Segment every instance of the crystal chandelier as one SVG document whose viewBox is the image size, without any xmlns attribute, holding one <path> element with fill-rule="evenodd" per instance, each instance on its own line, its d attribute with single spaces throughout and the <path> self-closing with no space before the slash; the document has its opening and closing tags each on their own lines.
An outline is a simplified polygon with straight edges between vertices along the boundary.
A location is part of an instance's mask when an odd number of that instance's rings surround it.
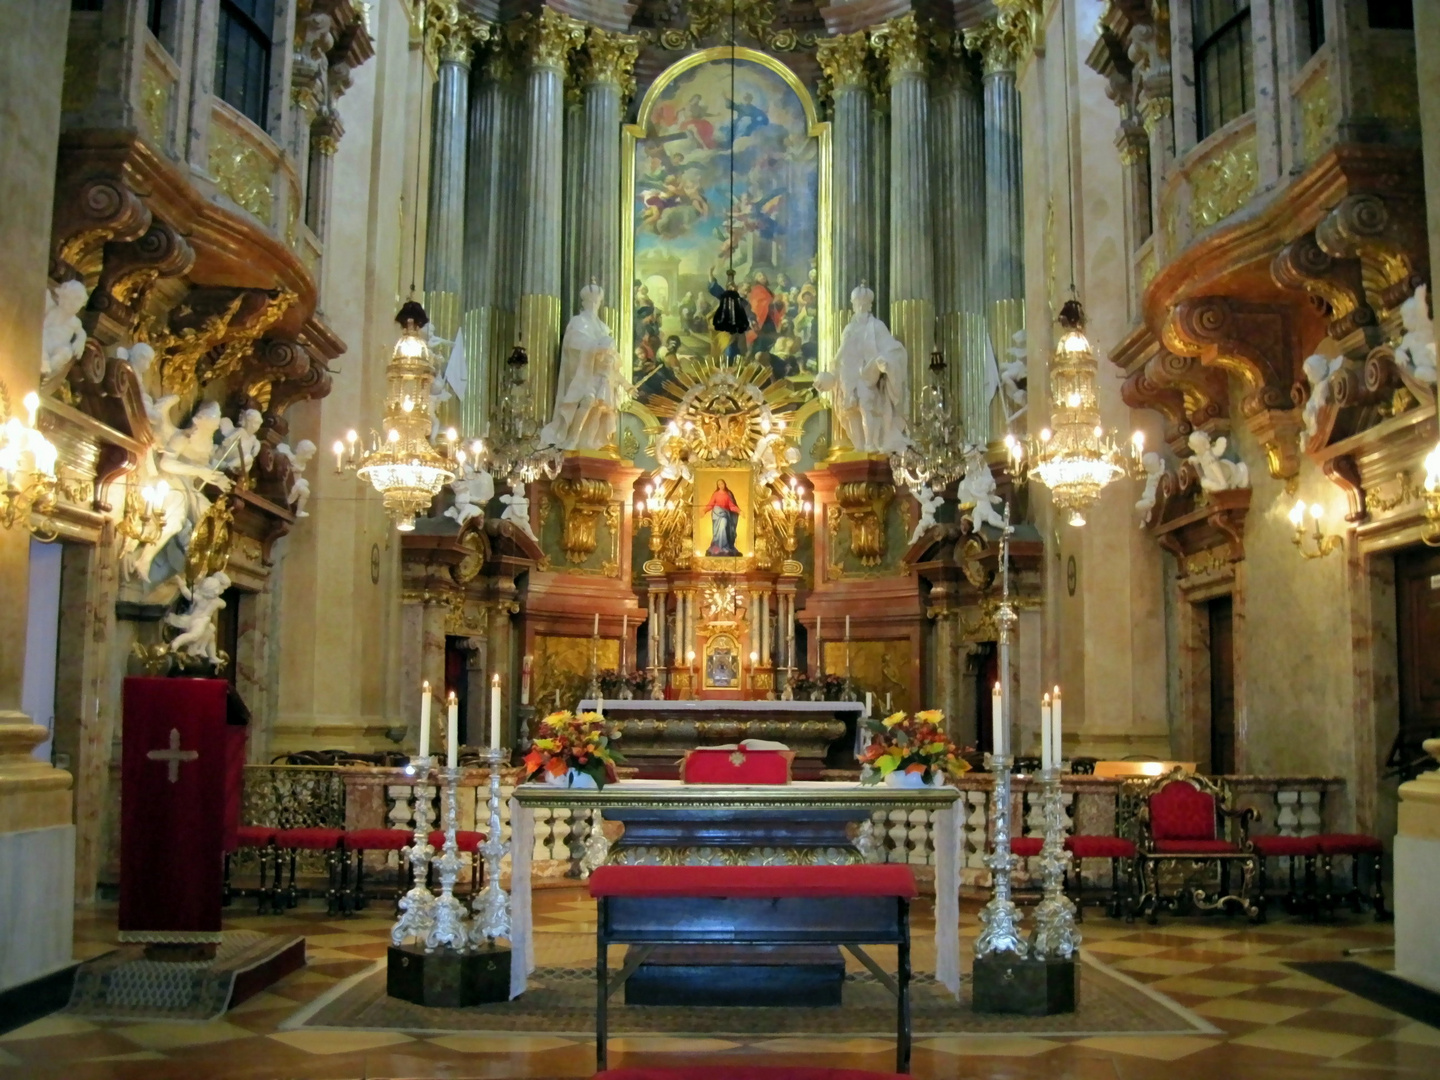
<svg viewBox="0 0 1440 1080">
<path fill-rule="evenodd" d="M 890 464 L 895 480 L 910 489 L 928 484 L 938 492 L 962 476 L 965 470 L 965 444 L 962 425 L 952 412 L 944 387 L 946 364 L 938 345 L 931 350 L 929 366 L 930 380 L 922 390 L 920 402 L 908 446 L 902 451 L 890 454 Z"/>
<path fill-rule="evenodd" d="M 540 425 L 529 408 L 528 355 L 518 341 L 507 360 L 504 392 L 491 417 L 488 462 L 492 475 L 500 482 L 527 484 L 542 478 L 555 478 L 563 463 L 563 452 L 556 446 L 540 444 Z"/>
<path fill-rule="evenodd" d="M 0 469 L 5 483 L 0 493 L 0 524 L 9 529 L 19 523 L 38 535 L 44 530 L 36 528 L 32 515 L 46 516 L 55 506 L 57 449 L 35 426 L 40 397 L 33 391 L 26 395 L 23 402 L 29 416 L 25 423 L 9 415 L 9 401 L 7 388 L 0 382 L 0 417 L 4 418 L 0 428 Z M 41 539 L 54 539 L 52 534 Z"/>
<path fill-rule="evenodd" d="M 1063 306 L 1058 320 L 1063 328 L 1050 365 L 1051 426 L 1041 431 L 1039 438 L 1022 440 L 1007 434 L 1005 441 L 1016 478 L 1032 477 L 1050 489 L 1055 507 L 1068 512 L 1070 525 L 1085 525 L 1084 511 L 1098 499 L 1104 486 L 1136 470 L 1143 448 L 1143 435 L 1136 431 L 1128 451 L 1101 425 L 1097 394 L 1098 365 L 1084 329 L 1084 310 L 1079 301 L 1073 298 Z"/>
<path fill-rule="evenodd" d="M 457 434 L 453 428 L 446 432 L 443 447 L 437 448 L 431 441 L 436 422 L 432 412 L 431 387 L 436 374 L 436 360 L 422 331 L 429 321 L 421 304 L 408 300 L 395 319 L 403 328 L 386 369 L 387 388 L 382 421 L 383 437 L 373 431 L 368 449 L 361 451 L 357 434 L 352 429 L 344 440 L 335 442 L 336 473 L 354 469 L 357 477 L 370 483 L 382 496 L 385 508 L 401 533 L 414 530 L 416 516 L 426 510 L 443 487 L 458 475 Z"/>
</svg>

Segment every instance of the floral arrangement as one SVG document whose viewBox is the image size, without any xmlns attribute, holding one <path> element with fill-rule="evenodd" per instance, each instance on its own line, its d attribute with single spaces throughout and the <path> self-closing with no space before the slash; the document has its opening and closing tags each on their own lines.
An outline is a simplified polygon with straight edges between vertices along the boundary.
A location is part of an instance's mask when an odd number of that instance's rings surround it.
<svg viewBox="0 0 1440 1080">
<path fill-rule="evenodd" d="M 819 687 L 819 683 L 803 672 L 796 672 L 789 680 L 789 687 L 794 695 L 798 698 L 809 695 Z"/>
<path fill-rule="evenodd" d="M 613 668 L 609 668 L 598 671 L 596 678 L 603 696 L 611 698 L 617 697 L 626 680 L 625 673 Z"/>
<path fill-rule="evenodd" d="M 571 768 L 592 778 L 597 788 L 603 788 L 605 783 L 616 779 L 614 766 L 625 759 L 609 745 L 619 734 L 617 729 L 610 728 L 602 715 L 594 712 L 585 712 L 577 715 L 567 710 L 552 713 L 541 720 L 539 733 L 524 761 L 526 779 L 538 780 L 564 776 Z"/>
<path fill-rule="evenodd" d="M 866 720 L 865 725 L 873 737 L 862 755 L 862 783 L 875 784 L 894 772 L 920 775 L 921 781 L 928 784 L 945 775 L 958 776 L 971 768 L 961 755 L 963 751 L 947 738 L 944 731 L 944 713 L 939 710 L 925 710 L 909 716 L 903 712 L 896 712 L 881 720 Z"/>
<path fill-rule="evenodd" d="M 623 681 L 636 696 L 650 692 L 652 685 L 652 680 L 650 675 L 644 671 L 637 670 L 624 673 Z"/>
<path fill-rule="evenodd" d="M 845 677 L 835 673 L 825 673 L 820 676 L 818 682 L 826 700 L 839 700 L 845 689 Z"/>
</svg>

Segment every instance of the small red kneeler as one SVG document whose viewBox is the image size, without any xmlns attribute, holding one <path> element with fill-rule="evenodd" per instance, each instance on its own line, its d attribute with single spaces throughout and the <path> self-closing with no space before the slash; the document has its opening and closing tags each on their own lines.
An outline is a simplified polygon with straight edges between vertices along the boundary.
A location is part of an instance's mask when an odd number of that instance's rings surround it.
<svg viewBox="0 0 1440 1080">
<path fill-rule="evenodd" d="M 745 898 L 795 898 L 895 896 L 910 899 L 918 895 L 912 868 L 903 864 L 741 867 L 711 866 L 602 866 L 593 871 L 588 881 L 590 896 Z"/>
<path fill-rule="evenodd" d="M 680 766 L 680 779 L 686 784 L 722 784 L 781 785 L 790 783 L 795 752 L 790 750 L 749 749 L 742 746 L 731 748 L 711 747 L 694 749 L 687 753 Z"/>
</svg>

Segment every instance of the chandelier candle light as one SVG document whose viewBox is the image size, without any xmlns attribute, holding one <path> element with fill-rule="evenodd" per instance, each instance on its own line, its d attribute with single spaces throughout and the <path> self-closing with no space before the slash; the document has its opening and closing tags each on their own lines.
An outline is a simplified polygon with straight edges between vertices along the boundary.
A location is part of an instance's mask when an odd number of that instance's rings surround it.
<svg viewBox="0 0 1440 1080">
<path fill-rule="evenodd" d="M 24 395 L 23 404 L 27 412 L 27 419 L 24 423 L 9 414 L 9 398 L 5 385 L 0 382 L 0 470 L 3 474 L 4 486 L 0 493 L 0 524 L 9 529 L 20 523 L 43 540 L 54 539 L 56 534 L 32 522 L 32 515 L 46 516 L 55 506 L 57 449 L 37 428 L 36 422 L 40 401 L 38 394 L 32 391 Z"/>
</svg>

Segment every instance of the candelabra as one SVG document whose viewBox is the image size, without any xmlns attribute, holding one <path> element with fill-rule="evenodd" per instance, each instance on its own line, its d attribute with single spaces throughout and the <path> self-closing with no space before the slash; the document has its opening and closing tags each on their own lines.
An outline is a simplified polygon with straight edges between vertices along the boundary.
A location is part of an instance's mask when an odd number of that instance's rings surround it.
<svg viewBox="0 0 1440 1080">
<path fill-rule="evenodd" d="M 435 921 L 435 898 L 426 885 L 428 869 L 433 850 L 428 841 L 429 830 L 431 789 L 427 783 L 433 759 L 427 756 L 416 756 L 411 763 L 416 780 L 413 790 L 415 828 L 409 853 L 414 885 L 399 901 L 400 915 L 392 929 L 391 937 L 392 945 L 400 946 L 409 938 L 422 942 L 427 942 Z"/>
<path fill-rule="evenodd" d="M 441 889 L 440 895 L 435 901 L 434 916 L 425 939 L 426 952 L 431 952 L 443 945 L 462 952 L 468 945 L 465 907 L 454 895 L 454 887 L 462 864 L 456 838 L 456 826 L 458 813 L 457 789 L 460 772 L 459 767 L 446 767 L 441 770 L 444 787 L 442 810 L 444 837 L 441 855 L 433 861 L 439 874 Z"/>
<path fill-rule="evenodd" d="M 40 400 L 34 391 L 25 395 L 23 402 L 28 418 L 24 423 L 11 415 L 7 387 L 0 381 L 0 471 L 3 475 L 3 485 L 0 489 L 0 525 L 8 529 L 19 523 L 43 540 L 54 539 L 55 534 L 48 523 L 37 523 L 34 518 L 45 519 L 55 506 L 58 483 L 56 473 L 58 450 L 38 429 L 36 423 Z"/>
<path fill-rule="evenodd" d="M 1313 524 L 1313 532 L 1307 537 L 1313 541 L 1313 549 L 1309 550 L 1305 547 L 1307 536 L 1305 529 L 1305 519 L 1307 514 L 1307 506 L 1302 500 L 1297 502 L 1288 515 L 1291 524 L 1296 528 L 1292 542 L 1302 556 L 1307 559 L 1315 559 L 1327 556 L 1340 548 L 1343 543 L 1343 538 L 1337 535 L 1327 535 L 1323 533 L 1321 524 L 1325 509 L 1318 503 L 1308 506 L 1308 512 Z"/>
<path fill-rule="evenodd" d="M 1070 857 L 1064 848 L 1064 810 L 1059 767 L 1051 767 L 1040 772 L 1044 836 L 1040 859 L 1043 878 L 1043 896 L 1034 913 L 1035 926 L 1031 943 L 1032 954 L 1039 959 L 1069 959 L 1077 951 L 1081 938 L 1075 923 L 1075 905 L 1064 892 L 1064 875 Z"/>
<path fill-rule="evenodd" d="M 505 845 L 501 837 L 500 802 L 501 765 L 507 758 L 506 750 L 499 747 L 489 747 L 485 752 L 490 771 L 489 784 L 487 837 L 478 854 L 484 857 L 486 885 L 472 903 L 473 918 L 470 931 L 470 942 L 477 947 L 492 945 L 497 938 L 510 938 L 510 926 L 508 896 L 500 885 L 501 863 L 505 853 Z"/>
</svg>

